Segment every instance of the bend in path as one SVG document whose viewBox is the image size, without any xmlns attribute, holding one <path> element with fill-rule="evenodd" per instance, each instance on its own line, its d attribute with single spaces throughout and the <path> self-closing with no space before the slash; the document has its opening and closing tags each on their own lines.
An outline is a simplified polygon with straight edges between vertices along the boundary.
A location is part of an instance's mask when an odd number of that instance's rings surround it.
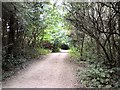
<svg viewBox="0 0 120 90">
<path fill-rule="evenodd" d="M 68 53 L 66 52 L 61 53 L 61 52 L 59 53 L 52 53 L 48 55 L 44 59 L 35 61 L 28 66 L 25 70 L 21 70 L 20 73 L 17 74 L 16 77 L 12 78 L 9 80 L 5 82 L 3 82 L 3 88 L 75 88 L 79 86 L 79 85 L 76 78 L 75 71 L 75 66 L 73 64 L 69 63 L 68 59 L 67 61 L 68 55 Z"/>
</svg>

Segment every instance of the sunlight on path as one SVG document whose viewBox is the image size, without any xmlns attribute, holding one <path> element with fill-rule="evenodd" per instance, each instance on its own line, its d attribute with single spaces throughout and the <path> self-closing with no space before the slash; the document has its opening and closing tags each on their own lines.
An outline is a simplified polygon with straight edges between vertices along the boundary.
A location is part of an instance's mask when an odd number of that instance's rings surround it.
<svg viewBox="0 0 120 90">
<path fill-rule="evenodd" d="M 65 53 L 69 53 L 69 50 L 60 50 L 60 52 Z"/>
</svg>

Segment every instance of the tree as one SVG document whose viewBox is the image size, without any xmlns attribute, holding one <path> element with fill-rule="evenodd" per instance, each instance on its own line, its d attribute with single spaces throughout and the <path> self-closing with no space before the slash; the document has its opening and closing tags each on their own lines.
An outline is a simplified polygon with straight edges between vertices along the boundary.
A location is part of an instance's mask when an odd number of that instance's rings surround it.
<svg viewBox="0 0 120 90">
<path fill-rule="evenodd" d="M 114 37 L 114 40 L 116 39 L 115 38 L 119 37 L 119 33 L 116 32 L 118 32 L 117 25 L 115 20 L 118 19 L 115 17 L 117 17 L 116 13 L 111 9 L 113 8 L 107 7 L 104 5 L 100 3 L 71 3 L 69 4 L 71 9 L 70 10 L 68 9 L 70 13 L 68 17 L 67 16 L 67 20 L 69 20 L 74 26 L 74 27 L 78 28 L 77 29 L 76 33 L 77 32 L 79 31 L 84 33 L 94 39 L 96 43 L 97 54 L 104 52 L 104 56 L 105 55 L 107 60 L 108 60 L 110 67 L 111 67 L 114 62 L 114 66 L 116 62 L 116 61 L 115 57 L 114 59 L 112 58 L 117 56 L 117 53 L 115 53 L 115 49 L 114 50 L 115 46 L 113 45 L 111 45 L 113 41 L 112 41 Z M 115 41 L 113 42 L 115 43 L 118 41 Z M 116 56 L 113 56 L 113 52 L 114 54 Z M 101 46 L 102 52 L 100 49 Z M 117 49 L 116 49 L 117 52 L 119 50 Z M 80 41 L 79 38 L 78 41 Z M 116 3 L 111 3 L 114 4 Z"/>
</svg>

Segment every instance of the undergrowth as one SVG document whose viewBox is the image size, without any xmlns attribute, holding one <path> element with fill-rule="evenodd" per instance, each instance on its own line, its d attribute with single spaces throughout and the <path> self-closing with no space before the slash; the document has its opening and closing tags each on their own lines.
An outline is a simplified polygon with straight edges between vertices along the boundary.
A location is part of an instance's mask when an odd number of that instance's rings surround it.
<svg viewBox="0 0 120 90">
<path fill-rule="evenodd" d="M 35 48 L 28 48 L 21 50 L 22 51 L 14 50 L 13 54 L 8 55 L 8 54 L 3 53 L 4 58 L 3 56 L 2 61 L 2 80 L 4 80 L 9 77 L 13 75 L 19 70 L 24 68 L 23 64 L 26 62 L 27 62 L 34 59 L 35 58 L 39 57 L 38 56 L 47 54 L 51 52 L 51 50 L 47 49 L 39 48 L 33 49 Z"/>
<path fill-rule="evenodd" d="M 118 72 L 116 67 L 114 67 L 110 69 L 104 61 L 105 58 L 101 56 L 101 58 L 99 55 L 99 59 L 96 54 L 95 54 L 91 51 L 83 52 L 83 56 L 81 57 L 79 52 L 77 51 L 79 50 L 73 47 L 72 49 L 71 47 L 70 53 L 71 57 L 75 58 L 73 59 L 75 62 L 75 63 L 79 64 L 80 67 L 77 70 L 77 75 L 79 79 L 79 81 L 83 86 L 88 87 L 103 88 L 111 88 L 113 87 L 117 89 L 119 87 L 120 80 L 118 76 L 118 75 L 117 71 Z M 87 64 L 87 66 L 81 69 L 81 67 L 82 63 Z"/>
</svg>

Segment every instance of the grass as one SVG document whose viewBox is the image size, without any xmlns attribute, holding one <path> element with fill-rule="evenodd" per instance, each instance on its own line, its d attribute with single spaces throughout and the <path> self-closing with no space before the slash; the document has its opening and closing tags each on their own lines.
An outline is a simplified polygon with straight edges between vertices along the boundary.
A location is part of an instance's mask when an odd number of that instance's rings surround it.
<svg viewBox="0 0 120 90">
<path fill-rule="evenodd" d="M 52 52 L 51 50 L 42 48 L 38 48 L 36 49 L 40 55 L 45 55 Z"/>
</svg>

